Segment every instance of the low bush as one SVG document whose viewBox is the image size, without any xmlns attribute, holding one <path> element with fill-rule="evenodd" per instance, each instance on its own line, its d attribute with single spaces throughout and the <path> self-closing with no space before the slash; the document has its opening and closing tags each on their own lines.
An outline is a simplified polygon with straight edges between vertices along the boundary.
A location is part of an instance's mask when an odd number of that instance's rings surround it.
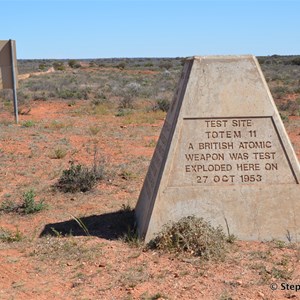
<svg viewBox="0 0 300 300">
<path fill-rule="evenodd" d="M 133 113 L 132 109 L 119 108 L 115 115 L 116 117 L 120 117 L 127 116 Z"/>
<path fill-rule="evenodd" d="M 116 67 L 121 70 L 125 69 L 126 65 L 126 63 L 124 62 L 120 62 L 119 65 L 118 63 Z"/>
<path fill-rule="evenodd" d="M 12 212 L 16 212 L 18 210 L 19 206 L 13 201 L 9 199 L 6 199 L 6 200 L 2 202 L 0 208 L 0 212 L 10 213 Z"/>
<path fill-rule="evenodd" d="M 141 87 L 141 86 L 139 83 L 135 82 L 131 82 L 128 84 L 122 89 L 121 94 L 121 98 L 119 102 L 119 109 L 131 109 L 133 108 L 133 104 L 135 99 L 138 95 L 140 91 Z"/>
<path fill-rule="evenodd" d="M 156 238 L 149 242 L 148 247 L 151 249 L 157 249 L 177 253 L 184 253 L 195 256 L 199 256 L 206 260 L 215 260 L 224 259 L 226 252 L 227 238 L 223 231 L 220 227 L 215 228 L 211 226 L 209 222 L 207 222 L 201 218 L 197 218 L 193 216 L 185 217 L 175 223 L 165 225 L 163 229 Z"/>
<path fill-rule="evenodd" d="M 46 208 L 46 205 L 43 200 L 42 200 L 38 202 L 35 201 L 35 197 L 36 195 L 33 189 L 30 189 L 30 190 L 24 193 L 23 196 L 23 203 L 20 207 L 23 211 L 26 214 L 30 214 L 38 212 Z"/>
<path fill-rule="evenodd" d="M 56 70 L 60 71 L 64 71 L 65 69 L 64 63 L 62 62 L 54 62 L 53 64 L 53 68 Z"/>
<path fill-rule="evenodd" d="M 22 124 L 23 127 L 28 127 L 26 128 L 31 127 L 35 126 L 35 122 L 31 120 L 26 120 L 28 121 L 24 121 Z"/>
<path fill-rule="evenodd" d="M 17 228 L 16 232 L 14 232 L 1 228 L 0 229 L 0 241 L 9 243 L 21 241 L 23 237 L 23 236 L 19 230 Z"/>
<path fill-rule="evenodd" d="M 8 199 L 3 202 L 0 207 L 0 212 L 9 213 L 30 214 L 38 212 L 46 208 L 47 206 L 44 202 L 43 200 L 36 202 L 35 199 L 36 195 L 34 189 L 29 189 L 31 190 L 25 191 L 22 198 L 23 202 L 20 204 Z"/>
<path fill-rule="evenodd" d="M 76 60 L 72 59 L 68 61 L 68 63 L 69 67 L 74 68 L 80 68 L 81 66 L 81 64 Z"/>
<path fill-rule="evenodd" d="M 289 115 L 293 116 L 297 116 L 299 113 L 300 108 L 300 104 L 296 101 L 288 100 L 280 105 L 279 108 L 280 110 L 285 111 L 289 113 Z"/>
<path fill-rule="evenodd" d="M 172 68 L 173 66 L 172 62 L 170 61 L 163 61 L 159 63 L 159 67 L 162 69 L 164 69 L 168 70 Z"/>
<path fill-rule="evenodd" d="M 67 150 L 62 148 L 57 148 L 55 149 L 54 149 L 53 153 L 52 153 L 48 156 L 52 159 L 61 159 L 65 157 L 67 153 Z"/>
<path fill-rule="evenodd" d="M 155 111 L 160 110 L 164 112 L 167 112 L 169 110 L 170 104 L 169 100 L 165 99 L 161 99 L 157 100 L 153 107 L 154 112 Z"/>
<path fill-rule="evenodd" d="M 289 92 L 287 87 L 285 86 L 276 86 L 272 88 L 271 87 L 271 92 L 273 97 L 276 98 L 281 99 L 283 97 Z"/>
<path fill-rule="evenodd" d="M 73 88 L 75 89 L 67 89 L 59 90 L 57 94 L 58 97 L 64 99 L 81 99 L 88 100 L 89 96 L 88 94 L 88 90 L 84 89 L 79 89 Z"/>
<path fill-rule="evenodd" d="M 296 65 L 300 65 L 300 57 L 294 57 L 296 58 L 292 59 L 291 63 L 292 61 L 292 64 Z"/>
<path fill-rule="evenodd" d="M 72 193 L 79 192 L 86 192 L 92 189 L 96 184 L 100 180 L 104 178 L 104 174 L 105 172 L 103 163 L 96 165 L 95 163 L 92 168 L 89 168 L 80 164 L 76 164 L 71 161 L 69 169 L 64 170 L 62 175 L 55 186 L 59 191 L 67 193 L 68 192 Z"/>
</svg>

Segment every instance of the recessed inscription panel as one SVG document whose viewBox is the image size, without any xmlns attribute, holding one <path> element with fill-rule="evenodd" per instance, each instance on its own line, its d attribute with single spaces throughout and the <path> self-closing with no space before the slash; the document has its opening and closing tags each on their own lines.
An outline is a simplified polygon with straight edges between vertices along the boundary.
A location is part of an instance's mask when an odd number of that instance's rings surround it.
<svg viewBox="0 0 300 300">
<path fill-rule="evenodd" d="M 173 168 L 168 183 L 168 187 L 205 186 L 209 185 L 264 184 L 275 184 L 298 183 L 295 177 L 289 161 L 273 123 L 271 117 L 238 117 L 236 118 L 188 118 L 183 120 L 180 136 L 174 159 Z"/>
</svg>

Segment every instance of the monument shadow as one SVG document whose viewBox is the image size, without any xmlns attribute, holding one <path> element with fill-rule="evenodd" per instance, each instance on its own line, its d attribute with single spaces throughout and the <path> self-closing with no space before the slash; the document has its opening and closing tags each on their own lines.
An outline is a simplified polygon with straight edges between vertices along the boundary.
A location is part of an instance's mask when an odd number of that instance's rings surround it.
<svg viewBox="0 0 300 300">
<path fill-rule="evenodd" d="M 116 212 L 107 213 L 99 215 L 93 215 L 85 217 L 79 218 L 70 219 L 65 221 L 54 223 L 47 224 L 44 228 L 40 234 L 40 237 L 49 236 L 65 236 L 69 235 L 76 236 L 84 236 L 88 235 L 106 239 L 109 240 L 114 240 L 118 239 L 122 237 L 130 231 L 134 229 L 134 210 L 120 210 Z"/>
</svg>

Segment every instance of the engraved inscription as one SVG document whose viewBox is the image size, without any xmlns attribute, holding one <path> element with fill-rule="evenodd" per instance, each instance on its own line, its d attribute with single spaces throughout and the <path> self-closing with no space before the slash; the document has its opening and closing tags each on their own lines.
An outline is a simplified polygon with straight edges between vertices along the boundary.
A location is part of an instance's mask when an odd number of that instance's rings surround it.
<svg viewBox="0 0 300 300">
<path fill-rule="evenodd" d="M 169 179 L 169 186 L 212 185 L 250 184 L 277 183 L 293 183 L 296 181 L 291 172 L 283 177 L 281 171 L 285 169 L 290 169 L 285 153 L 273 124 L 271 117 L 247 117 L 245 118 L 216 118 L 208 119 L 196 118 L 184 119 L 181 134 L 181 143 L 177 146 L 175 157 L 177 164 L 173 166 L 172 175 Z"/>
</svg>

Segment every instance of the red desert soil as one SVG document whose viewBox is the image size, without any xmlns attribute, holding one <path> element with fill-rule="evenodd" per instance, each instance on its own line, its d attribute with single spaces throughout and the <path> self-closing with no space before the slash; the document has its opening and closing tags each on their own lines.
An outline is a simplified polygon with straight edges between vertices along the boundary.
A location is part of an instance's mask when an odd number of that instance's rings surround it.
<svg viewBox="0 0 300 300">
<path fill-rule="evenodd" d="M 62 101 L 33 102 L 30 114 L 20 116 L 20 126 L 14 125 L 12 115 L 4 112 L 0 112 L 0 123 L 5 125 L 0 127 L 0 202 L 11 200 L 20 203 L 23 192 L 33 188 L 36 192 L 36 200 L 44 199 L 48 209 L 32 215 L 25 215 L 14 213 L 0 213 L 0 228 L 16 233 L 18 231 L 23 235 L 20 241 L 11 243 L 0 241 L 0 299 L 186 299 L 300 299 L 300 245 L 277 242 L 249 242 L 235 241 L 223 262 L 202 262 L 201 259 L 186 258 L 156 251 L 145 251 L 141 246 L 135 247 L 114 235 L 114 226 L 119 221 L 117 212 L 123 206 L 135 206 L 150 159 L 163 122 L 163 116 L 152 113 L 153 124 L 131 121 L 123 117 L 116 117 L 112 114 L 102 115 L 88 114 L 89 104 L 85 101 L 77 101 L 73 107 Z M 65 194 L 57 191 L 52 187 L 71 160 L 83 164 L 91 165 L 95 152 L 105 159 L 105 165 L 110 171 L 105 180 L 100 182 L 94 190 L 86 193 Z M 67 236 L 49 235 L 40 236 L 46 225 L 55 227 L 60 221 L 70 226 L 73 216 L 79 217 L 83 222 L 94 219 L 103 224 L 88 236 L 78 234 L 78 230 Z M 286 127 L 299 159 L 300 156 L 300 117 L 291 117 Z M 65 150 L 65 156 L 59 159 L 53 157 L 57 149 Z M 26 121 L 32 121 L 32 126 L 24 126 Z M 286 284 L 297 285 L 299 291 L 295 291 L 296 286 L 289 286 L 289 291 Z M 269 286 L 276 287 L 277 283 L 277 290 L 272 290 Z"/>
</svg>

